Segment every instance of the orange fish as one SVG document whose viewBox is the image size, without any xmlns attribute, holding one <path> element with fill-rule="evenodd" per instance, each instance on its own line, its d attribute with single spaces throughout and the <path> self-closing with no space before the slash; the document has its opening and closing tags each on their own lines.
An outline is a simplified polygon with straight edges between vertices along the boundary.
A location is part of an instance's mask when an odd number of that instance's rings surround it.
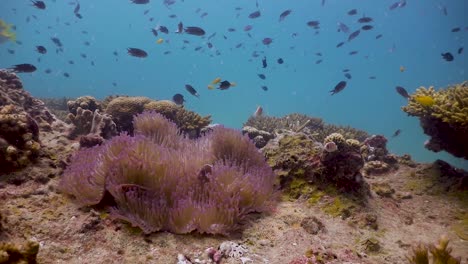
<svg viewBox="0 0 468 264">
<path fill-rule="evenodd" d="M 400 66 L 400 72 L 404 72 L 406 69 L 404 66 Z"/>
</svg>

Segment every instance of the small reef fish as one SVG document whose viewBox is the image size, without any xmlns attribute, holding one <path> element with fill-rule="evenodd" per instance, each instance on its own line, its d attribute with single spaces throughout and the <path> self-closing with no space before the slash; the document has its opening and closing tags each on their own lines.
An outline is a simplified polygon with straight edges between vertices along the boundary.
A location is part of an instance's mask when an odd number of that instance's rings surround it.
<svg viewBox="0 0 468 264">
<path fill-rule="evenodd" d="M 370 17 L 362 16 L 364 17 L 359 18 L 358 21 L 360 23 L 369 23 L 373 21 L 374 20 Z"/>
<path fill-rule="evenodd" d="M 373 26 L 371 25 L 364 25 L 360 28 L 365 31 L 373 29 Z"/>
<path fill-rule="evenodd" d="M 17 73 L 30 73 L 36 71 L 37 69 L 34 65 L 30 64 L 18 64 L 8 68 L 8 69 L 13 71 Z"/>
<path fill-rule="evenodd" d="M 286 10 L 280 14 L 279 18 L 279 22 L 283 21 L 285 18 L 291 14 L 292 10 L 288 9 L 289 10 Z"/>
<path fill-rule="evenodd" d="M 148 55 L 149 54 L 145 51 L 141 49 L 137 48 L 127 48 L 127 51 L 129 55 L 140 58 L 146 58 Z"/>
<path fill-rule="evenodd" d="M 160 38 L 155 42 L 158 44 L 160 44 L 164 42 L 165 41 L 161 38 Z"/>
<path fill-rule="evenodd" d="M 268 87 L 266 86 L 261 86 L 262 90 L 267 91 L 268 91 Z"/>
<path fill-rule="evenodd" d="M 357 14 L 357 9 L 352 9 L 348 11 L 347 14 L 352 16 Z"/>
<path fill-rule="evenodd" d="M 46 9 L 46 4 L 42 1 L 31 1 L 33 6 L 34 6 L 39 9 L 43 10 Z"/>
<path fill-rule="evenodd" d="M 253 114 L 253 117 L 258 117 L 263 115 L 263 108 L 260 106 L 258 106 Z"/>
<path fill-rule="evenodd" d="M 214 85 L 219 83 L 221 80 L 221 78 L 219 77 L 215 78 L 211 83 L 212 84 L 214 84 Z"/>
<path fill-rule="evenodd" d="M 260 11 L 256 11 L 254 12 L 250 14 L 249 14 L 248 18 L 254 19 L 259 17 L 261 16 L 261 12 Z"/>
<path fill-rule="evenodd" d="M 262 42 L 263 44 L 268 46 L 269 45 L 273 42 L 273 39 L 268 37 L 267 37 L 263 39 Z"/>
<path fill-rule="evenodd" d="M 163 33 L 168 34 L 169 32 L 168 28 L 164 26 L 160 26 L 159 25 L 158 30 Z"/>
<path fill-rule="evenodd" d="M 398 136 L 399 134 L 400 136 L 401 130 L 399 129 L 397 129 L 392 136 L 393 138 Z"/>
<path fill-rule="evenodd" d="M 47 53 L 47 49 L 43 46 L 36 46 L 36 51 L 41 54 L 45 54 Z"/>
<path fill-rule="evenodd" d="M 333 95 L 340 92 L 346 87 L 347 83 L 346 81 L 340 81 L 334 88 L 334 89 L 330 91 L 331 95 Z"/>
<path fill-rule="evenodd" d="M 198 98 L 200 97 L 200 96 L 196 90 L 195 91 L 194 87 L 189 84 L 187 84 L 186 83 L 185 88 L 189 93 Z"/>
<path fill-rule="evenodd" d="M 347 41 L 349 42 L 356 38 L 358 35 L 359 37 L 360 31 L 361 30 L 357 30 L 350 34 Z"/>
<path fill-rule="evenodd" d="M 445 52 L 447 53 L 442 53 L 441 55 L 443 59 L 449 62 L 453 61 L 454 60 L 454 56 L 449 52 Z"/>
<path fill-rule="evenodd" d="M 262 67 L 265 68 L 267 67 L 267 61 L 265 56 L 262 60 Z"/>
<path fill-rule="evenodd" d="M 340 32 L 340 31 L 347 34 L 349 33 L 349 27 L 347 26 L 343 23 L 342 22 L 338 22 L 338 32 Z"/>
<path fill-rule="evenodd" d="M 185 29 L 185 33 L 198 36 L 202 36 L 205 35 L 205 31 L 201 28 L 200 27 L 190 26 L 191 27 L 186 27 Z"/>
<path fill-rule="evenodd" d="M 405 72 L 406 68 L 404 66 L 400 66 L 399 70 L 401 71 L 399 72 Z"/>
<path fill-rule="evenodd" d="M 183 23 L 181 22 L 178 23 L 178 29 L 177 27 L 176 33 L 180 34 L 183 33 Z"/>
<path fill-rule="evenodd" d="M 395 88 L 398 94 L 399 94 L 403 97 L 407 99 L 411 97 L 409 95 L 408 93 L 405 88 L 404 88 L 400 86 L 396 86 L 396 88 Z"/>
<path fill-rule="evenodd" d="M 173 98 L 172 98 L 174 102 L 178 105 L 183 105 L 183 104 L 185 101 L 184 96 L 181 94 L 178 93 L 174 95 Z"/>
<path fill-rule="evenodd" d="M 307 24 L 309 27 L 316 28 L 317 30 L 318 26 L 319 28 L 320 22 L 315 20 L 313 21 L 308 21 Z"/>
<path fill-rule="evenodd" d="M 265 80 L 266 78 L 267 77 L 263 74 L 257 74 L 257 75 L 260 79 Z"/>
<path fill-rule="evenodd" d="M 253 26 L 251 25 L 247 25 L 242 29 L 246 32 L 247 32 L 251 30 L 252 30 Z"/>
<path fill-rule="evenodd" d="M 285 61 L 281 58 L 278 58 L 277 63 L 279 64 L 283 64 L 284 62 Z"/>
<path fill-rule="evenodd" d="M 462 53 L 464 49 L 463 47 L 460 47 L 457 51 L 458 54 L 462 54 Z"/>
<path fill-rule="evenodd" d="M 80 5 L 78 1 L 74 9 L 74 13 L 77 18 L 81 19 L 83 18 L 82 15 L 79 13 L 80 9 Z"/>
<path fill-rule="evenodd" d="M 210 90 L 213 90 L 214 88 L 214 86 L 213 85 L 209 85 L 206 87 Z"/>
<path fill-rule="evenodd" d="M 218 88 L 216 89 L 225 90 L 226 90 L 230 88 L 230 87 L 234 87 L 237 85 L 234 83 L 232 83 L 226 80 L 221 82 L 220 81 Z"/>
<path fill-rule="evenodd" d="M 148 4 L 149 2 L 149 0 L 132 0 L 130 1 L 134 4 Z"/>
<path fill-rule="evenodd" d="M 430 107 L 434 105 L 435 103 L 435 101 L 433 97 L 429 96 L 422 95 L 420 96 L 416 96 L 412 98 L 421 105 L 426 107 Z"/>
</svg>

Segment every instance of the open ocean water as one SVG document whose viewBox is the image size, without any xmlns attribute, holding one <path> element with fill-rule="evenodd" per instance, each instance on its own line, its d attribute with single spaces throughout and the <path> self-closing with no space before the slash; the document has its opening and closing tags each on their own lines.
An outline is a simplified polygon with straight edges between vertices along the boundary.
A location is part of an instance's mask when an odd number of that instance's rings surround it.
<svg viewBox="0 0 468 264">
<path fill-rule="evenodd" d="M 37 67 L 37 72 L 20 74 L 27 90 L 37 97 L 72 97 L 91 95 L 100 98 L 113 94 L 139 95 L 159 99 L 171 99 L 175 93 L 184 94 L 186 107 L 203 115 L 212 115 L 214 122 L 239 129 L 258 106 L 263 106 L 265 114 L 277 116 L 297 112 L 322 118 L 328 123 L 347 125 L 389 138 L 388 148 L 392 153 L 400 154 L 409 153 L 417 162 L 430 162 L 436 159 L 443 159 L 459 167 L 468 168 L 468 162 L 444 153 L 434 153 L 424 148 L 424 142 L 428 137 L 423 134 L 417 118 L 408 116 L 400 109 L 407 101 L 395 91 L 395 86 L 402 86 L 411 93 L 421 86 L 434 86 L 438 88 L 468 80 L 466 52 L 457 53 L 459 49 L 465 46 L 468 35 L 467 0 L 358 0 L 297 0 L 293 1 L 237 0 L 184 0 L 150 1 L 146 4 L 134 4 L 127 0 L 45 0 L 46 9 L 38 9 L 28 0 L 0 0 L 0 19 L 16 27 L 17 41 L 23 44 L 8 42 L 0 44 L 0 69 L 23 63 L 31 63 Z M 203 36 L 175 33 L 180 21 L 186 26 L 198 26 L 207 33 Z M 217 77 L 238 84 L 226 90 L 210 90 L 206 87 Z M 149 54 L 146 58 L 131 57 L 126 52 L 129 47 L 143 49 Z M 329 92 L 339 81 L 347 81 L 346 89 L 332 96 Z M 186 83 L 192 85 L 200 95 L 198 99 L 185 90 Z M 159 31 L 157 37 L 150 31 L 160 26 L 168 27 L 169 35 Z M 63 51 L 56 52 L 57 46 L 50 39 L 55 37 L 61 40 Z M 448 62 L 440 55 L 446 52 L 453 54 L 455 60 Z M 338 23 L 344 23 L 349 29 L 348 33 L 338 31 Z M 47 49 L 47 54 L 39 54 L 35 49 L 39 44 Z M 374 21 L 362 24 L 357 21 L 365 15 Z M 359 29 L 360 35 L 348 42 L 349 35 Z M 306 24 L 311 21 L 319 21 L 317 29 Z M 280 21 L 280 14 L 291 9 L 290 14 Z M 261 11 L 258 18 L 248 18 L 254 11 Z M 398 128 L 402 131 L 398 137 L 390 138 Z M 349 69 L 350 80 L 344 76 L 343 69 Z M 271 38 L 273 43 L 266 45 L 262 42 L 266 38 Z M 363 25 L 373 25 L 371 30 L 360 29 Z M 265 56 L 268 66 L 263 69 L 262 60 Z M 354 9 L 358 12 L 354 16 L 347 13 Z M 249 32 L 243 29 L 248 25 L 253 26 Z M 81 8 L 74 14 L 78 2 Z M 343 46 L 336 48 L 339 42 L 344 42 Z M 265 74 L 264 81 L 257 74 Z M 276 61 L 283 58 L 283 65 Z"/>
</svg>

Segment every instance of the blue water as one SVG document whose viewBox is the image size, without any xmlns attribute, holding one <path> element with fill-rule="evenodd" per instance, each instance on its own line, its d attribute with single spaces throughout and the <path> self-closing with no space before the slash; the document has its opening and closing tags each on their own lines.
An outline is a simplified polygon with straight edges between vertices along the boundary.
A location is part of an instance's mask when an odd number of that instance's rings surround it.
<svg viewBox="0 0 468 264">
<path fill-rule="evenodd" d="M 91 95 L 102 98 L 110 94 L 142 95 L 157 99 L 170 99 L 176 93 L 182 93 L 187 100 L 186 107 L 205 115 L 212 115 L 214 122 L 239 129 L 259 104 L 269 116 L 298 112 L 323 118 L 326 122 L 351 126 L 365 130 L 372 134 L 383 134 L 390 137 L 397 128 L 402 130 L 401 135 L 389 141 L 389 150 L 397 154 L 410 153 L 416 161 L 429 162 L 439 158 L 468 169 L 468 162 L 444 153 L 434 153 L 424 149 L 423 144 L 428 137 L 423 134 L 417 118 L 407 116 L 400 109 L 406 100 L 395 92 L 395 86 L 400 85 L 412 92 L 419 86 L 443 87 L 468 80 L 466 52 L 458 55 L 457 48 L 465 46 L 468 35 L 466 15 L 468 0 L 439 1 L 427 0 L 408 0 L 405 7 L 390 11 L 388 7 L 397 0 L 380 1 L 372 0 L 327 0 L 323 7 L 320 0 L 273 1 L 258 0 L 261 17 L 249 20 L 248 15 L 257 10 L 255 0 L 205 0 L 201 1 L 179 0 L 168 8 L 160 1 L 151 0 L 148 5 L 135 5 L 126 0 L 80 0 L 82 20 L 74 17 L 72 1 L 46 1 L 47 10 L 34 9 L 28 0 L 0 0 L 0 18 L 17 26 L 18 39 L 24 44 L 7 43 L 0 46 L 0 69 L 21 63 L 33 63 L 39 70 L 31 74 L 21 74 L 25 86 L 34 96 L 51 97 Z M 347 34 L 337 31 L 337 22 L 346 23 L 352 33 L 361 26 L 356 20 L 364 14 L 373 18 L 374 30 L 364 31 L 353 41 L 346 43 Z M 200 26 L 208 33 L 203 37 L 174 33 L 180 20 L 187 26 Z M 225 91 L 207 89 L 207 85 L 216 77 L 236 82 L 237 86 Z M 345 79 L 341 71 L 349 68 L 352 78 L 342 92 L 332 96 L 328 93 L 338 82 Z M 150 29 L 162 24 L 170 29 L 170 34 L 158 34 L 165 42 L 158 45 Z M 142 48 L 150 54 L 145 60 L 126 55 L 127 47 Z M 50 37 L 58 37 L 64 45 L 64 52 L 56 54 Z M 251 57 L 253 51 L 264 52 L 269 64 L 266 70 L 262 68 L 261 57 Z M 183 88 L 185 84 L 192 84 L 201 95 L 199 99 L 192 96 Z M 305 24 L 311 20 L 320 20 L 319 34 Z M 456 59 L 448 63 L 441 58 L 441 53 L 450 51 Z M 289 8 L 293 12 L 282 22 L 278 22 L 279 14 Z M 42 56 L 35 51 L 35 45 L 44 45 L 49 52 Z M 208 49 L 206 37 L 215 32 L 216 36 L 210 40 L 215 47 Z M 250 38 L 242 29 L 249 24 L 254 26 Z M 264 37 L 272 37 L 273 43 L 268 46 L 261 44 Z M 350 16 L 346 13 L 355 7 L 358 11 L 358 15 Z M 257 73 L 264 73 L 268 78 L 263 81 L 257 77 Z M 462 28 L 457 34 L 450 31 L 457 26 Z M 286 63 L 280 65 L 275 62 L 282 57 Z M 53 69 L 50 75 L 43 73 L 46 68 Z M 346 42 L 341 48 L 334 47 L 341 41 Z M 350 56 L 349 51 L 359 51 L 358 55 Z M 113 55 L 114 50 L 119 53 L 118 62 Z M 88 59 L 81 58 L 80 53 L 87 53 Z M 14 55 L 8 53 L 6 49 L 15 49 Z M 227 28 L 236 28 L 237 32 L 228 32 Z M 244 43 L 242 48 L 234 48 L 238 43 Z M 198 45 L 204 47 L 199 51 L 193 51 Z M 400 73 L 400 66 L 406 67 L 406 71 Z M 70 73 L 70 78 L 63 77 L 64 72 Z M 268 86 L 268 91 L 261 90 L 262 85 Z M 89 41 L 92 45 L 84 46 L 83 41 Z M 209 14 L 203 18 L 199 17 L 205 11 Z M 446 17 L 442 10 L 444 6 L 448 12 Z M 319 59 L 323 59 L 322 64 L 314 64 Z M 67 64 L 69 60 L 75 60 L 74 65 Z M 216 50 L 220 50 L 221 56 L 216 56 Z M 374 39 L 379 34 L 384 36 L 380 39 Z M 173 13 L 177 18 L 168 18 Z M 191 42 L 184 45 L 183 39 Z M 143 14 L 149 8 L 149 14 Z"/>
</svg>

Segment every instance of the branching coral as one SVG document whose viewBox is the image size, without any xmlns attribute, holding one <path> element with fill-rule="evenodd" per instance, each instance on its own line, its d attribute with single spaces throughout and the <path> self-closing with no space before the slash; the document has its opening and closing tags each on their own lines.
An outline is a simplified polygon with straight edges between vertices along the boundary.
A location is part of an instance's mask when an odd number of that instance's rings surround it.
<svg viewBox="0 0 468 264">
<path fill-rule="evenodd" d="M 460 84 L 436 91 L 433 87 L 428 88 L 420 87 L 416 91 L 410 98 L 407 106 L 402 107 L 402 110 L 412 116 L 416 116 L 420 118 L 420 123 L 425 133 L 432 138 L 425 144 L 426 148 L 436 152 L 444 150 L 457 157 L 468 159 L 468 143 L 465 139 L 468 132 L 468 81 Z M 429 98 L 432 100 L 420 100 Z"/>
<path fill-rule="evenodd" d="M 146 233 L 164 230 L 176 233 L 189 233 L 193 231 L 212 234 L 226 234 L 239 228 L 239 224 L 250 212 L 259 212 L 267 209 L 274 195 L 274 174 L 247 137 L 243 137 L 239 132 L 221 127 L 214 128 L 212 132 L 196 140 L 190 140 L 179 134 L 174 124 L 156 112 L 144 113 L 136 116 L 134 120 L 135 136 L 124 135 L 116 136 L 101 146 L 79 151 L 72 159 L 70 165 L 65 171 L 60 187 L 64 192 L 73 195 L 80 205 L 94 205 L 102 201 L 105 193 L 109 193 L 113 200 L 112 212 L 115 217 L 126 220 L 139 227 Z"/>
<path fill-rule="evenodd" d="M 277 129 L 287 129 L 298 132 L 306 127 L 313 131 L 319 130 L 323 128 L 323 123 L 322 119 L 301 114 L 297 113 L 293 113 L 282 117 L 276 117 L 263 115 L 257 116 L 251 116 L 243 126 L 248 126 L 253 127 L 259 130 L 268 132 L 273 133 Z"/>
</svg>

